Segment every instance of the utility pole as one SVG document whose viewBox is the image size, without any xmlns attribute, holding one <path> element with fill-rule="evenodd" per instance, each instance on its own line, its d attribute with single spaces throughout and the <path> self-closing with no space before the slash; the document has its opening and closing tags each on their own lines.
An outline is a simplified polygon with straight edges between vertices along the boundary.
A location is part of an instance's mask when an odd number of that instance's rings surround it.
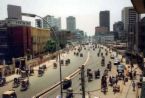
<svg viewBox="0 0 145 98">
<path fill-rule="evenodd" d="M 81 70 L 81 82 L 82 94 L 82 98 L 85 98 L 85 78 L 84 71 L 85 73 L 84 69 L 84 65 L 82 65 Z"/>
</svg>

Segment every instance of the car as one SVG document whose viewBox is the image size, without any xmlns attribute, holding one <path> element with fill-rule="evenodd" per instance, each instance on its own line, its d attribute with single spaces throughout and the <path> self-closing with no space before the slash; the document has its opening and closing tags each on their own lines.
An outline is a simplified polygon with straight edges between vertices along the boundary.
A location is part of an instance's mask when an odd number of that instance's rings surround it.
<svg viewBox="0 0 145 98">
<path fill-rule="evenodd" d="M 120 60 L 117 58 L 115 58 L 114 61 L 114 65 L 119 65 L 120 64 Z"/>
<path fill-rule="evenodd" d="M 117 72 L 120 73 L 124 73 L 125 67 L 126 66 L 122 64 L 118 64 L 120 65 L 117 65 Z"/>
<path fill-rule="evenodd" d="M 13 90 L 7 90 L 9 91 L 5 91 L 2 95 L 2 98 L 17 98 L 16 92 Z"/>
</svg>

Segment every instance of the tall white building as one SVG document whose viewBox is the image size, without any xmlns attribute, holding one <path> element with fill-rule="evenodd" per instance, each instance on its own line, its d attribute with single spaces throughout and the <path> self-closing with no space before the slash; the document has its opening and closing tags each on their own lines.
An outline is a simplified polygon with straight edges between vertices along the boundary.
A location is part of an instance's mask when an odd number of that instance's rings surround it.
<svg viewBox="0 0 145 98">
<path fill-rule="evenodd" d="M 137 51 L 138 36 L 138 24 L 140 20 L 140 15 L 135 11 L 133 7 L 125 7 L 122 11 L 122 21 L 124 25 L 124 29 L 126 33 L 127 43 L 127 47 L 129 52 Z"/>
<path fill-rule="evenodd" d="M 73 31 L 76 30 L 76 21 L 75 17 L 71 16 L 67 17 L 67 30 Z"/>
<path fill-rule="evenodd" d="M 137 14 L 137 13 L 134 9 L 133 7 L 125 7 L 122 11 L 122 21 L 124 25 L 124 29 L 127 33 L 131 27 L 132 26 L 136 24 L 139 20 L 140 18 L 139 14 Z"/>
<path fill-rule="evenodd" d="M 60 17 L 59 18 L 55 18 L 54 16 L 48 15 L 44 17 L 44 20 L 46 20 L 48 23 L 45 22 L 45 21 L 43 21 L 43 28 L 50 28 L 50 26 L 53 27 L 57 28 L 57 29 L 61 29 L 61 18 Z M 48 24 L 50 24 L 48 25 Z M 51 25 L 49 26 L 49 25 Z"/>
<path fill-rule="evenodd" d="M 8 5 L 7 7 L 8 17 L 9 19 L 13 19 L 22 20 L 21 10 L 21 6 L 12 5 Z"/>
</svg>

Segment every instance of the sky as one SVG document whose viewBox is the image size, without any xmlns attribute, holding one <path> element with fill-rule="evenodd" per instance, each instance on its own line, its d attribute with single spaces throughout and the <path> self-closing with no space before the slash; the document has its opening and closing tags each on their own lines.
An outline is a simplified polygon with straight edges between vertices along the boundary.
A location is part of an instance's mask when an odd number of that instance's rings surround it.
<svg viewBox="0 0 145 98">
<path fill-rule="evenodd" d="M 99 12 L 105 10 L 109 10 L 110 12 L 110 26 L 112 31 L 113 26 L 112 28 L 113 23 L 121 20 L 121 12 L 123 8 L 128 6 L 132 6 L 131 1 L 132 0 L 0 0 L 0 20 L 3 19 L 7 18 L 7 6 L 8 4 L 17 5 L 22 7 L 22 12 L 27 13 L 31 13 L 36 14 L 43 17 L 47 15 L 52 15 L 56 17 L 61 17 L 62 19 L 62 29 L 66 29 L 66 17 L 71 16 L 77 17 L 76 18 L 76 27 L 79 29 L 84 30 L 87 34 L 88 35 L 94 35 L 95 33 L 95 27 L 98 26 L 99 26 Z M 31 20 L 33 25 L 34 25 L 34 18 L 23 17 L 24 20 Z"/>
</svg>

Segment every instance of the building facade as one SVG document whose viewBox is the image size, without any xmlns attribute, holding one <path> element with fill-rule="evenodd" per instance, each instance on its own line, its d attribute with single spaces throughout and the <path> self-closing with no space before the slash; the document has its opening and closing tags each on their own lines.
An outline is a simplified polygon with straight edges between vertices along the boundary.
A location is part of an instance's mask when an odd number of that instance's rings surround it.
<svg viewBox="0 0 145 98">
<path fill-rule="evenodd" d="M 55 16 L 48 15 L 43 18 L 44 20 L 42 20 L 44 30 L 45 29 L 47 29 L 51 27 L 56 28 L 58 30 L 62 29 L 61 28 L 61 18 L 60 17 L 58 18 L 53 17 Z M 46 21 L 44 21 L 45 19 Z M 45 22 L 47 21 L 47 23 Z M 48 26 L 48 24 L 49 24 L 49 25 Z"/>
<path fill-rule="evenodd" d="M 10 26 L 8 27 L 12 26 L 10 27 L 15 26 L 31 26 L 31 22 L 22 20 L 12 19 L 7 19 L 5 20 L 0 20 L 0 27 L 3 27 Z"/>
<path fill-rule="evenodd" d="M 110 32 L 110 11 L 100 11 L 99 19 L 100 21 L 100 27 L 107 27 Z"/>
<path fill-rule="evenodd" d="M 114 39 L 118 40 L 125 39 L 123 38 L 125 35 L 123 22 L 121 21 L 117 21 L 119 22 L 115 22 L 113 25 L 113 31 L 117 33 L 115 33 L 116 37 L 115 35 L 116 38 Z"/>
<path fill-rule="evenodd" d="M 135 11 L 133 7 L 125 7 L 122 11 L 122 21 L 124 25 L 124 29 L 127 37 L 127 45 L 128 51 L 132 52 L 137 51 L 138 51 L 137 48 L 137 43 L 138 39 L 137 41 L 138 37 L 138 24 L 140 20 L 140 15 Z"/>
<path fill-rule="evenodd" d="M 139 53 L 143 53 L 145 57 L 145 17 L 140 21 L 139 25 L 139 29 L 138 38 L 138 42 L 137 46 L 139 51 Z"/>
<path fill-rule="evenodd" d="M 67 23 L 67 30 L 71 31 L 75 31 L 76 29 L 76 21 L 75 17 L 71 16 L 67 17 L 66 23 L 67 21 L 66 25 Z"/>
<path fill-rule="evenodd" d="M 109 32 L 107 27 L 95 27 L 95 35 L 99 35 L 101 33 L 108 33 Z"/>
<path fill-rule="evenodd" d="M 43 21 L 40 19 L 36 19 L 35 22 L 35 26 L 38 28 L 43 28 Z"/>
<path fill-rule="evenodd" d="M 7 7 L 8 17 L 9 19 L 13 19 L 22 20 L 21 10 L 21 6 L 12 5 L 8 5 Z"/>
<path fill-rule="evenodd" d="M 2 63 L 4 59 L 6 62 L 7 63 L 11 63 L 13 58 L 23 57 L 27 55 L 28 51 L 28 49 L 31 53 L 31 55 L 35 56 L 41 53 L 45 52 L 45 50 L 44 48 L 47 42 L 50 38 L 50 30 L 43 29 L 31 27 L 25 26 L 15 26 L 11 27 L 1 27 L 0 30 L 0 63 Z"/>
<path fill-rule="evenodd" d="M 45 52 L 45 46 L 47 42 L 50 38 L 50 32 L 51 34 L 50 30 L 46 29 L 37 28 L 31 27 L 31 32 L 32 46 L 32 52 L 33 56 L 36 56 L 40 54 Z"/>
</svg>

